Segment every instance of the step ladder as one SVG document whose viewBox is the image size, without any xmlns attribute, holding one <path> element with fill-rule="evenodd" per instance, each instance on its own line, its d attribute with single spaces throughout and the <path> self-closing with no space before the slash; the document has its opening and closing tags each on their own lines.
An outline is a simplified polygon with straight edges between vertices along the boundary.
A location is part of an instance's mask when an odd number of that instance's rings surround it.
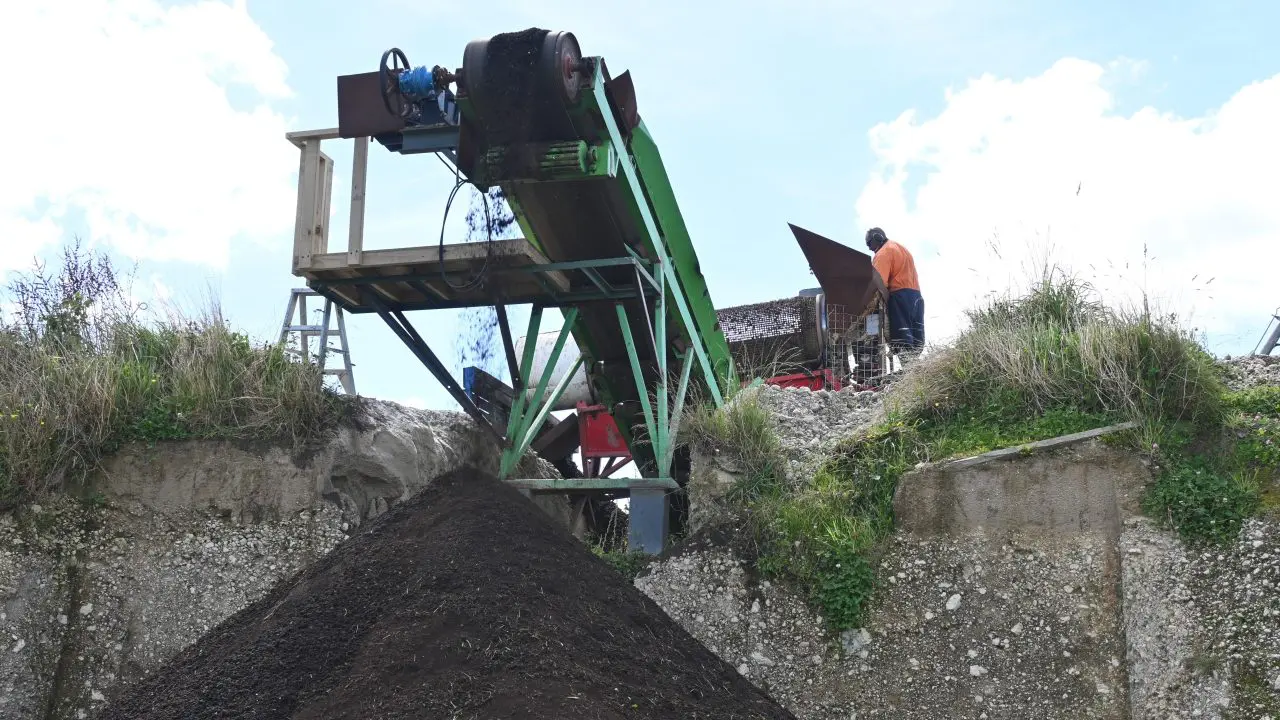
<svg viewBox="0 0 1280 720">
<path fill-rule="evenodd" d="M 285 352 L 309 365 L 313 360 L 310 344 L 311 338 L 318 338 L 319 344 L 315 361 L 321 368 L 324 375 L 336 376 L 346 395 L 356 395 L 343 310 L 339 307 L 335 308 L 331 300 L 324 298 L 321 323 L 317 325 L 308 324 L 307 299 L 314 297 L 324 297 L 310 288 L 296 288 L 291 291 L 279 340 L 285 347 Z M 331 352 L 342 356 L 342 366 L 329 369 L 326 365 Z M 329 348 L 329 338 L 334 335 L 338 337 L 339 347 Z M 331 326 L 331 320 L 335 314 L 337 323 L 336 331 Z M 297 348 L 293 347 L 291 333 L 298 339 Z"/>
<path fill-rule="evenodd" d="M 1264 333 L 1264 338 L 1255 350 L 1255 355 L 1270 355 L 1280 343 L 1280 308 L 1277 308 L 1268 324 L 1267 329 Z"/>
</svg>

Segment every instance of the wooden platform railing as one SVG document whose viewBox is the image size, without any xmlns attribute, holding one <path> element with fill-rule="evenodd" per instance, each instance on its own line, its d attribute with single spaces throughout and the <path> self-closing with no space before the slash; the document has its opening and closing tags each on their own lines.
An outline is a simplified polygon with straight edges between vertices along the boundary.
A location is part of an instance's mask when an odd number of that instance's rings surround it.
<svg viewBox="0 0 1280 720">
<path fill-rule="evenodd" d="M 296 276 L 312 265 L 313 256 L 328 254 L 329 224 L 332 197 L 333 159 L 321 150 L 322 141 L 341 138 L 337 128 L 286 133 L 286 138 L 300 150 L 297 203 L 295 221 L 293 271 Z M 347 258 L 348 264 L 357 265 L 362 262 L 369 145 L 370 137 L 354 138 Z"/>
</svg>

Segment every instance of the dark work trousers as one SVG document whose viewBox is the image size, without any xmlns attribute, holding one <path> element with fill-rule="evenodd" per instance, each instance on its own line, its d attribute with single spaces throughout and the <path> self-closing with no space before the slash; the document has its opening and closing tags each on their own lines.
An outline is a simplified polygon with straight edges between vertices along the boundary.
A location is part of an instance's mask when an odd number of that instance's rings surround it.
<svg viewBox="0 0 1280 720">
<path fill-rule="evenodd" d="M 890 342 L 896 348 L 902 350 L 920 350 L 925 343 L 924 318 L 924 303 L 921 293 L 914 289 L 899 289 L 888 294 L 887 311 L 890 328 Z"/>
</svg>

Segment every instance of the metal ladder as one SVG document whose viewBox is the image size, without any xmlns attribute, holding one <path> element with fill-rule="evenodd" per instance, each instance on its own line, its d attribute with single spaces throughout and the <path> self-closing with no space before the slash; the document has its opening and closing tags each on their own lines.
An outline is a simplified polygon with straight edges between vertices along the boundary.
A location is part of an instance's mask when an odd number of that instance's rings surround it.
<svg viewBox="0 0 1280 720">
<path fill-rule="evenodd" d="M 1264 338 L 1255 350 L 1255 355 L 1270 355 L 1280 343 L 1280 308 L 1277 308 L 1268 324 L 1267 329 L 1264 333 Z"/>
<path fill-rule="evenodd" d="M 340 307 L 334 308 L 332 301 L 325 297 L 321 325 L 307 324 L 307 297 L 324 297 L 310 288 L 293 288 L 291 292 L 279 340 L 283 345 L 289 338 L 290 333 L 296 333 L 298 340 L 298 348 L 291 347 L 291 343 L 285 344 L 286 352 L 308 364 L 312 362 L 312 354 L 310 350 L 310 338 L 318 336 L 319 344 L 317 363 L 321 368 L 324 375 L 335 375 L 347 396 L 356 394 L 343 311 Z M 340 354 L 344 363 L 341 367 L 327 368 L 326 363 L 330 352 Z M 328 340 L 333 333 L 337 335 L 340 347 L 328 348 Z M 336 310 L 337 323 L 336 334 L 330 329 L 331 319 Z M 296 315 L 299 324 L 293 324 Z"/>
</svg>

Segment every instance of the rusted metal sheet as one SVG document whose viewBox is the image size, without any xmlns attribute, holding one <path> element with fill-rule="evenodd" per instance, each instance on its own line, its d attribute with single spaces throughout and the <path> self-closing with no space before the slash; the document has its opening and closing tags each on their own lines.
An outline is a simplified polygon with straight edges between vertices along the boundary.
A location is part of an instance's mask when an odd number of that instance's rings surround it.
<svg viewBox="0 0 1280 720">
<path fill-rule="evenodd" d="M 828 305 L 843 305 L 847 312 L 859 313 L 869 305 L 878 292 L 882 298 L 887 298 L 887 291 L 883 281 L 873 266 L 871 256 L 789 223 L 790 227 L 825 295 Z"/>
<path fill-rule="evenodd" d="M 623 136 L 629 138 L 632 131 L 639 125 L 640 119 L 637 106 L 637 100 L 634 86 L 628 69 L 620 75 L 609 80 L 605 83 L 606 91 L 614 106 L 615 116 Z"/>
<path fill-rule="evenodd" d="M 406 126 L 404 119 L 390 113 L 383 103 L 379 83 L 379 73 L 375 72 L 338 76 L 337 83 L 339 133 L 341 138 L 372 137 L 402 131 Z"/>
</svg>

